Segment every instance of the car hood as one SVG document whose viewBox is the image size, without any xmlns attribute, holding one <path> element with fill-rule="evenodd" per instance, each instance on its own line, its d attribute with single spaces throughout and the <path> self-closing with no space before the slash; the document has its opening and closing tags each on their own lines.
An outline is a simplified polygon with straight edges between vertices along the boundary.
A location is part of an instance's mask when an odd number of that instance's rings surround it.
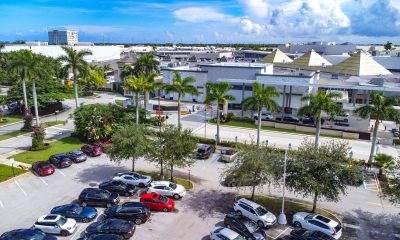
<svg viewBox="0 0 400 240">
<path fill-rule="evenodd" d="M 182 192 L 186 191 L 186 190 L 182 185 L 178 185 L 177 183 L 177 188 L 174 190 L 179 193 Z"/>
<path fill-rule="evenodd" d="M 268 212 L 268 213 L 260 217 L 262 218 L 262 219 L 268 222 L 274 222 L 276 220 L 276 216 L 270 212 Z"/>
<path fill-rule="evenodd" d="M 68 230 L 72 228 L 76 225 L 76 221 L 74 219 L 68 218 L 67 217 L 67 221 L 63 226 L 63 228 L 68 229 Z"/>
<path fill-rule="evenodd" d="M 97 215 L 97 210 L 95 208 L 89 207 L 83 207 L 83 208 L 80 214 L 79 215 L 83 217 L 89 217 Z"/>
</svg>

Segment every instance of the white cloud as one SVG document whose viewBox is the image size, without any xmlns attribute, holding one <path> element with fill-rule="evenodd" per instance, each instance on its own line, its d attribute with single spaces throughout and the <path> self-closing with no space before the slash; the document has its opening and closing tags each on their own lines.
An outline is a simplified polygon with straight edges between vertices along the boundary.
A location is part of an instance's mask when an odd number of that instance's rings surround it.
<svg viewBox="0 0 400 240">
<path fill-rule="evenodd" d="M 263 33 L 265 30 L 265 26 L 259 25 L 261 24 L 253 23 L 251 20 L 247 19 L 242 19 L 241 22 L 241 27 L 244 33 L 251 34 L 255 34 L 259 35 Z"/>
<path fill-rule="evenodd" d="M 221 21 L 228 20 L 232 17 L 229 15 L 224 14 L 213 8 L 209 7 L 188 7 L 186 8 L 182 8 L 174 11 L 173 13 L 175 17 L 176 18 L 180 20 L 181 20 L 194 23 L 198 23 L 214 21 Z"/>
<path fill-rule="evenodd" d="M 269 14 L 270 8 L 269 10 L 269 5 L 267 1 L 268 0 L 239 0 L 239 1 L 245 8 L 248 15 L 253 16 L 259 18 L 265 18 L 270 15 Z"/>
</svg>

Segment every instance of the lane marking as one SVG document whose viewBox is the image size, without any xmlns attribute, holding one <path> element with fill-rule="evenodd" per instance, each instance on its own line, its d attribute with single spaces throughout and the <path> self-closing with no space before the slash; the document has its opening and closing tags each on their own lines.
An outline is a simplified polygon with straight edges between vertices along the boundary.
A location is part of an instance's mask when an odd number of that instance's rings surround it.
<svg viewBox="0 0 400 240">
<path fill-rule="evenodd" d="M 3 203 L 2 202 L 1 200 L 0 202 L 0 207 L 4 207 Z"/>
<path fill-rule="evenodd" d="M 154 230 L 151 228 L 144 227 L 138 226 L 136 225 L 136 229 L 137 228 L 148 230 Z"/>
<path fill-rule="evenodd" d="M 65 177 L 67 176 L 59 169 L 56 171 L 58 172 L 64 176 Z"/>
<path fill-rule="evenodd" d="M 27 196 L 27 194 L 20 185 L 17 181 L 18 180 L 13 179 L 17 186 L 18 186 L 25 196 Z"/>
<path fill-rule="evenodd" d="M 79 230 L 81 227 L 81 225 L 78 225 L 76 229 L 74 234 L 72 235 L 71 240 L 75 239 L 76 235 L 78 234 Z"/>
<path fill-rule="evenodd" d="M 291 228 L 289 227 L 287 227 L 287 228 L 275 237 L 274 239 L 277 239 L 278 238 L 289 229 Z"/>
<path fill-rule="evenodd" d="M 389 208 L 393 208 L 393 206 L 389 205 L 384 205 L 380 203 L 371 202 L 367 202 L 368 204 L 373 205 L 384 207 Z"/>
<path fill-rule="evenodd" d="M 356 225 L 343 223 L 343 226 L 348 228 L 359 229 L 360 229 L 360 227 Z"/>
<path fill-rule="evenodd" d="M 45 185 L 49 185 L 48 184 L 45 180 L 40 177 L 39 178 Z"/>
</svg>

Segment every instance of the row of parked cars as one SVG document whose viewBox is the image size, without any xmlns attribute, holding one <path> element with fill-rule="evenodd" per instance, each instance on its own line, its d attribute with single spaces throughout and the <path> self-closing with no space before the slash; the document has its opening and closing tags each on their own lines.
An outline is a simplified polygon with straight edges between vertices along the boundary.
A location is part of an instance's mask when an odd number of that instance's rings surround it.
<svg viewBox="0 0 400 240">
<path fill-rule="evenodd" d="M 285 115 L 282 117 L 280 116 L 275 118 L 275 120 L 293 123 L 298 123 L 300 122 L 304 124 L 313 125 L 315 124 L 315 120 L 312 116 L 308 115 L 305 116 L 301 118 L 291 115 Z M 349 114 L 347 113 L 343 113 L 345 114 L 340 114 L 333 117 L 324 117 L 320 120 L 323 122 L 327 120 L 331 120 L 335 122 L 336 123 L 340 123 L 346 125 L 348 125 L 349 119 Z M 261 115 L 261 119 L 262 121 L 273 120 L 274 118 L 272 114 L 270 113 L 262 113 Z M 254 114 L 253 117 L 256 120 L 258 120 L 258 114 Z"/>
<path fill-rule="evenodd" d="M 275 215 L 262 206 L 243 197 L 234 203 L 233 207 L 234 211 L 226 215 L 224 221 L 225 227 L 215 227 L 210 233 L 210 240 L 240 240 L 244 239 L 259 240 L 267 240 L 267 235 L 263 229 L 272 227 L 278 221 Z M 301 240 L 333 240 L 341 238 L 342 230 L 341 225 L 337 222 L 321 215 L 303 212 L 299 212 L 293 215 L 293 224 L 295 228 L 286 239 Z"/>
</svg>

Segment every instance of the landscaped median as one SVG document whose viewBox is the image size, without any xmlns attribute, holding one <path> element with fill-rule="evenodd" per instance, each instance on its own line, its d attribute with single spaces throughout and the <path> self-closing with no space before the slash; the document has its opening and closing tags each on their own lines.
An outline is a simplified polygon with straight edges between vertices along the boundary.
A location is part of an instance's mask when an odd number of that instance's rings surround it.
<svg viewBox="0 0 400 240">
<path fill-rule="evenodd" d="M 0 120 L 0 126 L 1 126 L 14 123 L 19 122 L 23 120 L 22 117 L 23 116 L 13 115 L 4 115 Z"/>
<path fill-rule="evenodd" d="M 7 166 L 7 165 L 0 164 L 0 182 L 1 182 L 5 181 L 13 177 L 13 170 L 11 166 Z M 20 168 L 14 166 L 14 172 L 15 176 L 19 175 L 26 172 L 26 171 Z"/>
<path fill-rule="evenodd" d="M 0 135 L 0 141 L 5 140 L 22 135 L 30 133 L 30 132 L 18 130 L 17 131 L 13 131 L 5 134 Z M 48 122 L 45 122 L 46 127 L 53 127 L 51 126 L 59 125 L 64 123 L 64 121 L 52 121 Z"/>
<path fill-rule="evenodd" d="M 187 190 L 192 189 L 193 187 L 193 183 L 185 179 L 174 177 L 174 182 L 181 185 Z M 159 181 L 160 179 L 160 173 L 158 172 L 153 172 L 135 171 L 138 173 L 143 175 L 147 175 L 152 177 L 153 181 Z M 165 175 L 165 180 L 169 180 L 170 179 L 166 176 Z"/>
</svg>

